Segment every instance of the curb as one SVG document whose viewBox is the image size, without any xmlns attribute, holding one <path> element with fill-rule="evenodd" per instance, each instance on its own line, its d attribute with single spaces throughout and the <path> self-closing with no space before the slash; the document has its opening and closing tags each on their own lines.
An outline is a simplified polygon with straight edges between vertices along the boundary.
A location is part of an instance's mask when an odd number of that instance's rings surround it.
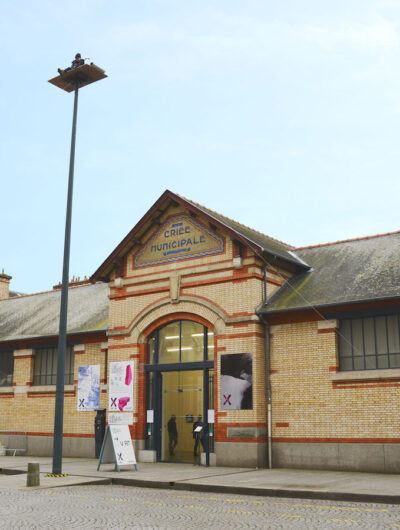
<svg viewBox="0 0 400 530">
<path fill-rule="evenodd" d="M 0 468 L 0 475 L 12 475 L 27 474 L 27 471 L 22 470 L 18 469 L 8 468 Z"/>
<path fill-rule="evenodd" d="M 39 488 L 42 489 L 49 489 L 69 487 L 85 486 L 106 485 L 112 485 L 112 479 L 105 478 L 103 479 L 96 479 L 90 480 L 83 482 L 78 483 L 78 482 L 69 484 L 67 483 L 63 484 L 59 484 L 53 483 L 55 484 L 40 485 Z M 77 477 L 76 474 L 75 477 Z"/>
<path fill-rule="evenodd" d="M 400 505 L 400 495 L 386 495 L 362 493 L 343 492 L 312 490 L 296 490 L 290 489 L 268 488 L 224 486 L 225 485 L 200 484 L 177 482 L 164 482 L 145 480 L 122 478 L 112 478 L 110 482 L 114 485 L 162 489 L 170 489 L 192 491 L 235 494 L 255 496 L 308 499 L 336 501 L 356 502 L 386 504 L 391 504 Z"/>
</svg>

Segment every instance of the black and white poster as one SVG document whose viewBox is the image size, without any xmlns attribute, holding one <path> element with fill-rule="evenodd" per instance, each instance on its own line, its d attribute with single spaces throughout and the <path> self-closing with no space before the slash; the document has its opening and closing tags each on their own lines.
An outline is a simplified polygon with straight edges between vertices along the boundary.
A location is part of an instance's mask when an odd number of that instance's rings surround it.
<svg viewBox="0 0 400 530">
<path fill-rule="evenodd" d="M 221 410 L 248 410 L 253 408 L 252 383 L 252 353 L 239 353 L 237 354 L 225 354 L 221 355 L 221 385 L 220 389 L 221 405 Z"/>
</svg>

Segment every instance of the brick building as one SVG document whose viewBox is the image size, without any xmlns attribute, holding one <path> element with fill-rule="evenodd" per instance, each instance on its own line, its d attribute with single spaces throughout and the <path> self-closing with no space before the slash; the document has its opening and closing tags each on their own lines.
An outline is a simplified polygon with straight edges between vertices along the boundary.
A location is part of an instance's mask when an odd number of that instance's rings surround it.
<svg viewBox="0 0 400 530">
<path fill-rule="evenodd" d="M 91 277 L 91 283 L 74 283 L 70 288 L 64 424 L 64 456 L 94 456 L 93 424 L 95 412 L 77 410 L 78 367 L 100 364 L 100 406 L 107 409 L 109 363 L 133 360 L 133 423 L 130 427 L 139 461 L 195 461 L 201 457 L 203 462 L 219 465 L 351 469 L 398 472 L 400 468 L 400 442 L 398 404 L 400 380 L 400 232 L 302 249 L 296 249 L 174 194 L 166 191 Z M 2 274 L 0 278 L 0 439 L 10 445 L 24 444 L 29 454 L 51 454 L 55 393 L 55 365 L 60 289 L 34 295 L 8 297 L 9 276 Z M 199 424 L 202 428 L 198 437 L 194 431 Z"/>
</svg>

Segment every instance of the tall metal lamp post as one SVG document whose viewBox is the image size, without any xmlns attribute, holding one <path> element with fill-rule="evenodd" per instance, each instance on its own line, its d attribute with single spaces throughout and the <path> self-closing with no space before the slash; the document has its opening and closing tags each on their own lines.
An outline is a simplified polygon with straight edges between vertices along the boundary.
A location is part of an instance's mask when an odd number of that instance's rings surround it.
<svg viewBox="0 0 400 530">
<path fill-rule="evenodd" d="M 56 393 L 54 429 L 53 458 L 52 474 L 62 474 L 62 450 L 65 368 L 67 323 L 69 268 L 71 224 L 74 166 L 78 96 L 78 92 L 80 88 L 107 77 L 102 69 L 92 63 L 83 65 L 64 71 L 60 71 L 60 75 L 48 81 L 66 92 L 74 92 L 74 103 L 69 172 L 66 218 L 61 298 L 59 332 L 57 364 Z"/>
</svg>

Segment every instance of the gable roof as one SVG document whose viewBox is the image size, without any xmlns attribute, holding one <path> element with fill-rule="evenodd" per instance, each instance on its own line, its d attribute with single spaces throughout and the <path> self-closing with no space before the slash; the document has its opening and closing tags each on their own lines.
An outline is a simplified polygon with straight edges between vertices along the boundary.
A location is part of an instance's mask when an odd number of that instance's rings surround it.
<svg viewBox="0 0 400 530">
<path fill-rule="evenodd" d="M 59 319 L 61 290 L 52 291 L 30 295 L 26 295 L 0 300 L 0 342 L 20 340 L 50 336 L 57 336 L 59 332 Z M 106 331 L 108 327 L 109 300 L 108 299 L 109 291 L 108 284 L 85 285 L 70 288 L 68 294 L 68 321 L 67 334 L 100 331 Z"/>
<path fill-rule="evenodd" d="M 248 243 L 252 243 L 259 252 L 267 254 L 274 258 L 276 257 L 297 265 L 301 265 L 306 269 L 297 256 L 292 253 L 294 247 L 264 234 L 242 224 L 194 202 L 184 198 L 180 197 L 182 199 L 189 205 L 193 206 L 207 216 L 218 222 L 222 225 L 244 238 Z"/>
<path fill-rule="evenodd" d="M 141 244 L 141 239 L 153 224 L 159 224 L 159 219 L 171 204 L 184 206 L 194 216 L 200 215 L 218 228 L 226 232 L 233 239 L 250 248 L 261 257 L 268 258 L 280 263 L 294 270 L 308 270 L 308 265 L 292 253 L 292 246 L 265 235 L 191 201 L 170 191 L 166 190 L 156 202 L 93 274 L 89 281 L 96 281 L 100 280 L 107 281 L 111 272 L 116 265 L 132 248 L 136 244 Z"/>
<path fill-rule="evenodd" d="M 316 246 L 300 248 L 293 251 L 296 255 L 307 262 L 312 268 L 308 272 L 295 276 L 286 282 L 278 292 L 269 300 L 267 305 L 262 308 L 261 312 L 267 314 L 316 307 L 330 306 L 355 302 L 372 301 L 393 299 L 400 296 L 400 231 L 386 234 Z"/>
</svg>

